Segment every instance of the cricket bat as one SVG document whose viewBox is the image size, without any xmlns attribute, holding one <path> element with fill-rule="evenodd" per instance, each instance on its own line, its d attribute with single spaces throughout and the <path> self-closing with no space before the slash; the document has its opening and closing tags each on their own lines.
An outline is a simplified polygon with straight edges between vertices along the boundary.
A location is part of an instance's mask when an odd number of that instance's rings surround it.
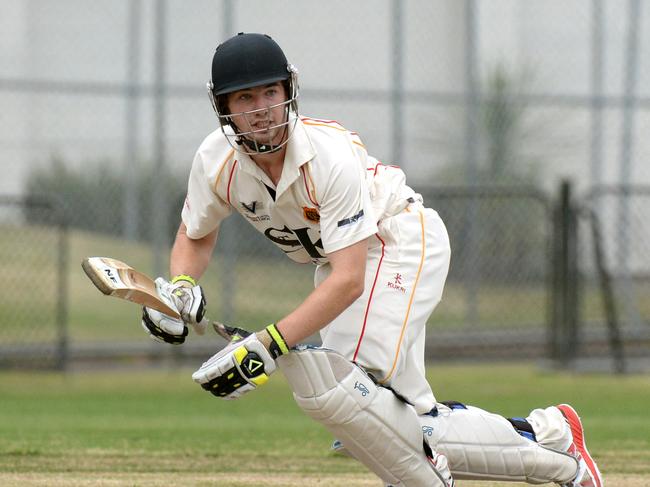
<svg viewBox="0 0 650 487">
<path fill-rule="evenodd" d="M 168 304 L 160 295 L 153 279 L 119 260 L 107 257 L 87 257 L 82 262 L 82 268 L 94 285 L 105 295 L 124 299 L 140 305 L 148 307 L 175 318 L 180 318 L 179 313 Z M 202 321 L 193 327 L 199 336 L 204 334 L 208 324 L 212 323 L 212 328 L 221 336 L 229 341 L 237 337 L 242 338 L 250 333 L 240 328 L 233 327 L 217 322 L 210 322 L 205 316 Z"/>
</svg>

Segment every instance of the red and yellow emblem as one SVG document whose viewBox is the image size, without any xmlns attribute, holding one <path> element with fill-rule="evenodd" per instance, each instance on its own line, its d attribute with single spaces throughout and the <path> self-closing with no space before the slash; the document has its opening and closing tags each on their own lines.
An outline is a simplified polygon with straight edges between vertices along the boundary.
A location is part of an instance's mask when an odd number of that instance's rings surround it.
<svg viewBox="0 0 650 487">
<path fill-rule="evenodd" d="M 318 223 L 320 220 L 320 216 L 318 211 L 316 208 L 304 207 L 303 208 L 303 214 L 306 220 Z"/>
</svg>

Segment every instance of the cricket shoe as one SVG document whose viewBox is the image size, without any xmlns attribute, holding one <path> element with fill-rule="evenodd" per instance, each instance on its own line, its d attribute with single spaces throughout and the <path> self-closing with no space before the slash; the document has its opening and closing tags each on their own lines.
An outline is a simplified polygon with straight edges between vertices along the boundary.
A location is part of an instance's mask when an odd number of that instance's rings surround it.
<svg viewBox="0 0 650 487">
<path fill-rule="evenodd" d="M 561 412 L 565 418 L 571 430 L 573 441 L 566 452 L 572 455 L 578 460 L 579 466 L 577 475 L 571 482 L 563 484 L 562 487 L 603 487 L 604 484 L 602 476 L 595 462 L 588 451 L 586 447 L 584 431 L 580 418 L 574 408 L 567 404 L 561 404 L 556 406 Z"/>
</svg>

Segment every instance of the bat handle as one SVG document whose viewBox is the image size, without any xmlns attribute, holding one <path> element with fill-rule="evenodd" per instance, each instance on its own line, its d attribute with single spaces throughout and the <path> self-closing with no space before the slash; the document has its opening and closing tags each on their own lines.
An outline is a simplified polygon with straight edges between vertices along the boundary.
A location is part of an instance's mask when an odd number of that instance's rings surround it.
<svg viewBox="0 0 650 487">
<path fill-rule="evenodd" d="M 205 335 L 205 331 L 209 325 L 212 325 L 212 329 L 222 338 L 227 341 L 240 340 L 247 337 L 251 332 L 238 327 L 225 325 L 216 321 L 211 321 L 204 316 L 202 320 L 197 323 L 192 323 L 192 327 L 197 335 Z"/>
<path fill-rule="evenodd" d="M 221 336 L 225 339 L 229 341 L 235 340 L 239 340 L 248 336 L 252 333 L 241 328 L 229 326 L 219 322 L 213 321 L 212 324 L 214 330 Z"/>
<path fill-rule="evenodd" d="M 192 323 L 193 328 L 198 335 L 203 335 L 210 324 L 215 332 L 228 341 L 244 338 L 252 333 L 241 328 L 229 326 L 219 322 L 209 320 L 209 319 L 205 317 L 198 323 Z"/>
</svg>

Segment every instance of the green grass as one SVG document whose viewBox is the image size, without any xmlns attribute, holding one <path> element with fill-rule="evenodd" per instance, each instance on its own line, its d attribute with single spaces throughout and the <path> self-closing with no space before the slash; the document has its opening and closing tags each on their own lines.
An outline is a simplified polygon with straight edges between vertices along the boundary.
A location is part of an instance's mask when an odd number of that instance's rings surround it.
<svg viewBox="0 0 650 487">
<path fill-rule="evenodd" d="M 5 479 L 7 485 L 26 485 L 35 476 L 43 481 L 42 485 L 72 485 L 85 479 L 121 478 L 126 485 L 157 485 L 154 480 L 166 475 L 204 476 L 194 483 L 187 477 L 185 485 L 257 485 L 260 476 L 282 483 L 283 478 L 312 476 L 336 480 L 344 478 L 369 479 L 364 469 L 353 461 L 328 454 L 330 436 L 322 427 L 308 419 L 294 404 L 283 378 L 279 373 L 265 386 L 237 401 L 221 401 L 203 391 L 190 380 L 191 370 L 126 371 L 57 374 L 0 372 L 0 484 Z M 524 415 L 532 408 L 562 402 L 571 402 L 582 415 L 591 452 L 598 460 L 605 475 L 633 474 L 647 482 L 628 485 L 650 485 L 650 422 L 647 418 L 647 406 L 650 402 L 650 378 L 646 376 L 573 375 L 562 373 L 541 373 L 529 365 L 488 365 L 430 367 L 430 380 L 439 399 L 456 399 L 506 415 Z M 258 475 L 257 480 L 246 483 L 246 475 Z M 232 484 L 218 482 L 221 477 L 231 479 Z"/>
</svg>

